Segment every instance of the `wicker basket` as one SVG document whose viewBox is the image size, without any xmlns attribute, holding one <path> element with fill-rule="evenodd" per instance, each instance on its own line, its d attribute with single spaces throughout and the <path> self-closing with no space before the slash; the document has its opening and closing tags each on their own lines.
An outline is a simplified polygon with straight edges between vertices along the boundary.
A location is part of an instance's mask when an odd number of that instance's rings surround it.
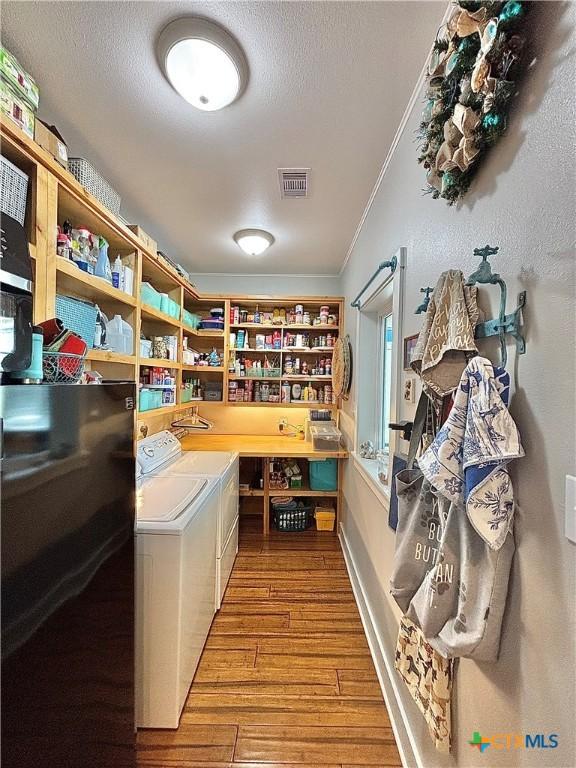
<svg viewBox="0 0 576 768">
<path fill-rule="evenodd" d="M 43 352 L 43 372 L 44 380 L 49 383 L 75 383 L 81 378 L 84 367 L 84 356 L 64 353 Z"/>
<path fill-rule="evenodd" d="M 67 296 L 56 295 L 56 315 L 68 330 L 72 331 L 82 338 L 86 343 L 89 349 L 93 349 L 96 327 L 97 309 L 94 304 Z"/>
<path fill-rule="evenodd" d="M 13 218 L 24 227 L 25 220 L 28 180 L 29 177 L 4 157 L 0 154 L 0 208 L 1 212 Z"/>
<path fill-rule="evenodd" d="M 109 210 L 116 215 L 119 215 L 121 202 L 121 196 L 102 176 L 90 162 L 82 158 L 69 158 L 68 163 L 68 169 L 85 189 L 102 203 Z"/>
</svg>

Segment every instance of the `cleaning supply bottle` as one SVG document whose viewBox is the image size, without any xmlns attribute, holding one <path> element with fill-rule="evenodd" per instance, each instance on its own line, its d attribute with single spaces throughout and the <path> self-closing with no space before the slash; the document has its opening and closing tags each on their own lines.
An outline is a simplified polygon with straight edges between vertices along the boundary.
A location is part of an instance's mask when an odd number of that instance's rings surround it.
<svg viewBox="0 0 576 768">
<path fill-rule="evenodd" d="M 117 255 L 112 270 L 112 285 L 120 290 L 123 290 L 123 266 L 122 261 L 120 255 Z"/>
<path fill-rule="evenodd" d="M 111 283 L 112 283 L 112 273 L 108 256 L 108 243 L 103 237 L 99 237 L 99 252 L 95 270 L 95 275 L 104 279 Z"/>
</svg>

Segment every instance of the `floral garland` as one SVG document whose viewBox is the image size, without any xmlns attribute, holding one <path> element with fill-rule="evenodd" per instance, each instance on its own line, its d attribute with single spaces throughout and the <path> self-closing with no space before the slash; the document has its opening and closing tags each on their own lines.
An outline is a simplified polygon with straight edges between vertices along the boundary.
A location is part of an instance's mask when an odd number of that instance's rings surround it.
<svg viewBox="0 0 576 768">
<path fill-rule="evenodd" d="M 451 205 L 466 193 L 483 156 L 505 131 L 510 102 L 516 91 L 514 75 L 525 40 L 518 32 L 523 23 L 529 3 L 511 0 L 507 2 L 459 0 L 445 27 L 441 29 L 434 44 L 428 67 L 427 100 L 418 134 L 422 144 L 418 160 L 427 170 L 427 191 L 435 198 L 442 197 Z"/>
</svg>

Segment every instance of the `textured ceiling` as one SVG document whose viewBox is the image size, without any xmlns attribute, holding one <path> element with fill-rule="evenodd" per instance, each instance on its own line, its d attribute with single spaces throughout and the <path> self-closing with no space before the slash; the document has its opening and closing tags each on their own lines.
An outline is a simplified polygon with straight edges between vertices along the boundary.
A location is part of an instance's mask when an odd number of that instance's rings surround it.
<svg viewBox="0 0 576 768">
<path fill-rule="evenodd" d="M 2 39 L 38 81 L 41 92 L 40 115 L 56 123 L 69 143 L 71 155 L 82 155 L 94 162 L 123 196 L 123 216 L 141 224 L 159 243 L 163 250 L 195 272 L 337 274 L 445 9 L 445 2 L 6 2 L 2 4 Z M 244 48 L 251 71 L 247 90 L 236 104 L 216 113 L 201 113 L 182 100 L 162 77 L 155 59 L 154 42 L 165 23 L 185 14 L 201 15 L 227 26 Z M 280 200 L 277 167 L 312 167 L 311 197 L 305 200 Z M 249 227 L 261 227 L 273 232 L 277 242 L 262 257 L 245 257 L 231 239 L 235 230 Z"/>
</svg>

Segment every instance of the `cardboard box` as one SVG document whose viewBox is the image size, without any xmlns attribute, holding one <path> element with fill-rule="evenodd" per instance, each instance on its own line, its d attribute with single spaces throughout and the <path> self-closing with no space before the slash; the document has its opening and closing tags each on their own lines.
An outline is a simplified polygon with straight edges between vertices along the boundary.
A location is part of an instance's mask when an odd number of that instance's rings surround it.
<svg viewBox="0 0 576 768">
<path fill-rule="evenodd" d="M 152 238 L 138 225 L 127 224 L 128 228 L 143 242 L 148 252 L 156 258 L 157 252 L 157 242 Z"/>
<path fill-rule="evenodd" d="M 34 138 L 34 113 L 27 103 L 16 94 L 8 83 L 4 79 L 0 77 L 0 111 L 9 118 L 25 133 L 32 139 Z"/>
<path fill-rule="evenodd" d="M 55 126 L 49 126 L 42 121 L 36 118 L 34 134 L 34 141 L 51 154 L 61 166 L 67 169 L 68 165 L 68 153 L 66 144 Z"/>
<path fill-rule="evenodd" d="M 16 58 L 16 57 L 0 44 L 0 75 L 5 81 L 9 83 L 19 98 L 23 100 L 34 113 L 38 109 L 39 101 L 39 90 L 37 85 L 33 78 L 25 71 Z"/>
</svg>

